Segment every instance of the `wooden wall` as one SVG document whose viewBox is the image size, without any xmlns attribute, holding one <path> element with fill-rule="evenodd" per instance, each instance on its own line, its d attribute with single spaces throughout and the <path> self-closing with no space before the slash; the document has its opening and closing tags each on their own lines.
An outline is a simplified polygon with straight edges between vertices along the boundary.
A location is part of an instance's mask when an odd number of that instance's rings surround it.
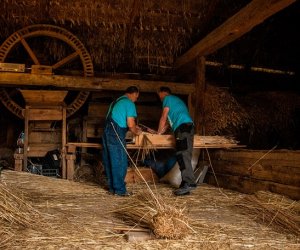
<svg viewBox="0 0 300 250">
<path fill-rule="evenodd" d="M 280 150 L 275 150 L 268 153 L 268 151 L 256 150 L 234 149 L 236 150 L 216 150 L 209 153 L 212 160 L 212 165 L 220 187 L 231 189 L 250 194 L 260 190 L 266 190 L 288 196 L 293 199 L 300 199 L 300 151 Z M 217 185 L 212 169 L 210 167 L 205 181 L 210 184 Z"/>
<path fill-rule="evenodd" d="M 97 92 L 92 94 L 92 98 L 88 104 L 88 113 L 84 120 L 84 126 L 83 130 L 86 131 L 86 138 L 100 138 L 103 132 L 104 123 L 109 106 L 111 102 L 120 96 L 124 94 L 124 92 L 109 92 L 104 91 L 97 93 Z M 157 129 L 158 123 L 161 113 L 161 102 L 157 98 L 155 94 L 145 93 L 141 93 L 139 99 L 136 103 L 137 112 L 138 116 L 138 122 L 150 127 Z"/>
</svg>

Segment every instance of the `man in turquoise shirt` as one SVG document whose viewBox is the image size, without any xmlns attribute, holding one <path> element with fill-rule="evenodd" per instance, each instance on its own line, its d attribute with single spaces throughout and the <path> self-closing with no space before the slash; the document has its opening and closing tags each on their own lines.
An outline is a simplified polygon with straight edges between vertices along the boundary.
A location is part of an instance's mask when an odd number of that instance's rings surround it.
<svg viewBox="0 0 300 250">
<path fill-rule="evenodd" d="M 125 152 L 126 144 L 125 139 L 128 128 L 133 134 L 137 135 L 141 133 L 140 127 L 136 126 L 135 119 L 137 117 L 136 108 L 134 103 L 137 101 L 139 95 L 139 91 L 136 86 L 127 87 L 126 93 L 111 104 L 107 114 L 102 139 L 103 150 L 102 152 L 104 169 L 106 174 L 109 191 L 112 194 L 123 196 L 128 196 L 130 193 L 126 191 L 125 179 L 128 164 L 126 150 Z"/>
<path fill-rule="evenodd" d="M 167 87 L 161 87 L 158 92 L 158 94 L 162 102 L 162 114 L 160 119 L 157 133 L 161 134 L 165 132 L 168 126 L 167 119 L 175 136 L 176 148 L 176 158 L 180 168 L 182 179 L 181 185 L 174 192 L 175 195 L 182 195 L 189 194 L 191 190 L 196 188 L 195 178 L 191 162 L 193 148 L 194 134 L 194 126 L 187 107 L 183 101 L 178 97 L 171 94 L 171 90 Z"/>
</svg>

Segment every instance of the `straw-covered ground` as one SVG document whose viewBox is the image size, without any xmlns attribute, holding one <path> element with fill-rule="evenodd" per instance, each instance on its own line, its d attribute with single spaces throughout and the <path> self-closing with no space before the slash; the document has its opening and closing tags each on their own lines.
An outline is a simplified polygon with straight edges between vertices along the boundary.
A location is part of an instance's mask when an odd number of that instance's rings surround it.
<svg viewBox="0 0 300 250">
<path fill-rule="evenodd" d="M 200 186 L 189 196 L 177 197 L 172 196 L 172 188 L 165 185 L 151 186 L 153 192 L 163 197 L 167 203 L 185 207 L 186 214 L 189 218 L 190 225 L 193 229 L 188 236 L 181 240 L 159 239 L 128 243 L 118 228 L 131 228 L 119 219 L 114 212 L 130 199 L 134 199 L 135 195 L 130 197 L 118 197 L 107 194 L 105 190 L 96 184 L 81 183 L 7 170 L 2 172 L 0 179 L 0 248 L 7 249 L 300 249 L 300 240 L 298 235 L 274 229 L 271 225 L 264 225 L 258 222 L 246 213 L 242 213 L 238 205 L 247 195 L 227 190 L 223 190 L 204 184 Z M 135 193 L 146 189 L 145 185 L 132 184 L 127 188 Z"/>
</svg>

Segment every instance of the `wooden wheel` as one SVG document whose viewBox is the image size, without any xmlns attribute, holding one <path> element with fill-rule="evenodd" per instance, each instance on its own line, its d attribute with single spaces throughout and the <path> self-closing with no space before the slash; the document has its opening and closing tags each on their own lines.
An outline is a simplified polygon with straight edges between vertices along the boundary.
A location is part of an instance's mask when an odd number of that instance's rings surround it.
<svg viewBox="0 0 300 250">
<path fill-rule="evenodd" d="M 59 74 L 59 72 L 64 66 L 75 62 L 78 67 L 82 67 L 82 75 L 86 77 L 92 77 L 94 74 L 92 61 L 90 56 L 86 49 L 79 39 L 67 30 L 53 25 L 32 25 L 17 31 L 7 38 L 0 47 L 0 62 L 20 63 L 19 59 L 24 63 L 26 68 L 31 68 L 32 65 L 36 65 L 49 66 L 54 74 Z M 49 57 L 47 62 L 45 62 L 45 52 L 42 58 L 36 49 L 34 49 L 34 46 L 43 42 L 49 42 L 50 39 L 55 40 L 63 47 L 68 47 L 62 51 L 64 51 L 64 55 L 59 58 L 51 58 Z M 13 113 L 20 118 L 23 118 L 23 114 L 21 105 L 13 100 L 7 90 L 1 88 L 0 93 L 0 99 L 5 106 Z M 81 91 L 72 99 L 74 100 L 67 104 L 67 117 L 68 117 L 75 113 L 85 102 L 88 97 L 89 93 L 88 91 Z M 28 56 L 27 58 L 21 57 L 17 54 L 19 49 L 27 52 Z M 11 56 L 14 51 L 18 56 Z"/>
</svg>

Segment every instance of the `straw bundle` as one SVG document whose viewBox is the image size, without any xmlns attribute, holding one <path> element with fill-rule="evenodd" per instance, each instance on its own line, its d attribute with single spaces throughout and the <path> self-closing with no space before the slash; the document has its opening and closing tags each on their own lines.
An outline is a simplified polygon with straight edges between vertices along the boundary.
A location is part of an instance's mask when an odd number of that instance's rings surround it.
<svg viewBox="0 0 300 250">
<path fill-rule="evenodd" d="M 188 217 L 184 213 L 185 208 L 176 208 L 175 204 L 168 204 L 161 195 L 155 195 L 149 191 L 145 191 L 139 193 L 135 196 L 122 207 L 115 212 L 119 218 L 123 219 L 127 223 L 131 225 L 138 226 L 136 225 L 151 229 L 157 238 L 172 239 L 182 239 L 186 237 L 192 230 L 191 226 L 189 226 L 189 221 Z"/>
<path fill-rule="evenodd" d="M 230 132 L 231 133 L 238 129 L 245 127 L 249 122 L 249 116 L 247 112 L 230 93 L 226 90 L 210 85 L 208 85 L 207 90 L 205 94 L 205 129 L 206 127 L 205 135 L 214 135 L 226 132 Z"/>
<path fill-rule="evenodd" d="M 145 132 L 142 137 L 141 146 L 142 153 L 141 154 L 141 161 L 143 162 L 147 156 L 152 155 L 155 159 L 154 155 L 154 151 L 155 153 L 156 149 L 152 142 L 151 141 L 147 136 Z M 138 154 L 140 153 L 139 151 Z"/>
<path fill-rule="evenodd" d="M 255 221 L 271 226 L 275 229 L 279 231 L 285 231 L 296 235 L 300 235 L 300 203 L 297 201 L 293 201 L 283 196 L 275 194 L 268 192 L 261 191 L 253 195 L 247 196 L 240 201 L 236 206 L 242 209 L 242 213 L 245 213 L 253 217 Z"/>
</svg>

